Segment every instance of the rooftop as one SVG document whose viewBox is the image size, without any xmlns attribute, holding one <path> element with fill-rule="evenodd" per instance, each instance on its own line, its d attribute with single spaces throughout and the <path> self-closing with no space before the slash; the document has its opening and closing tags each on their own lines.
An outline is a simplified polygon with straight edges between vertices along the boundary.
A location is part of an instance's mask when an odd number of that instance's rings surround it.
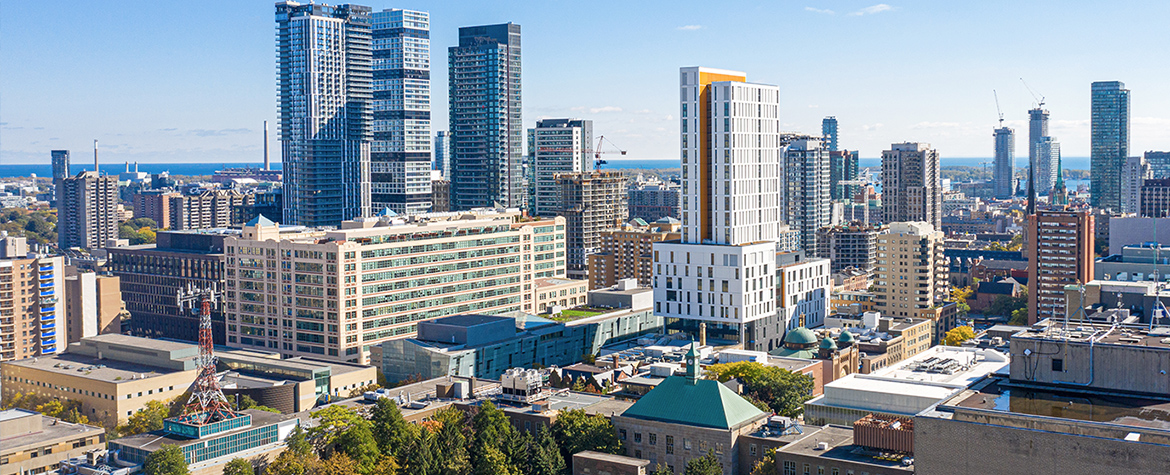
<svg viewBox="0 0 1170 475">
<path fill-rule="evenodd" d="M 66 353 L 56 356 L 44 356 L 8 362 L 4 364 L 25 368 L 40 370 L 65 375 L 69 375 L 102 382 L 125 382 L 133 380 L 155 377 L 173 373 L 177 371 L 134 363 L 105 359 L 99 359 L 82 355 Z"/>
<path fill-rule="evenodd" d="M 88 425 L 71 423 L 23 409 L 10 409 L 0 411 L 0 422 L 8 422 L 27 417 L 37 417 L 42 418 L 39 430 L 23 433 L 4 433 L 0 439 L 0 453 L 8 454 L 27 447 L 40 447 L 47 443 L 64 438 L 96 435 L 105 432 L 103 428 Z M 13 426 L 18 427 L 20 423 L 14 423 Z"/>
<path fill-rule="evenodd" d="M 1053 323 L 1050 327 L 1037 328 L 1033 327 L 1028 328 L 1013 336 L 1014 339 L 1059 340 L 1087 344 L 1092 340 L 1097 344 L 1124 345 L 1164 350 L 1170 349 L 1170 327 L 1161 326 L 1150 329 L 1148 325 L 1120 325 L 1114 328 L 1109 325 L 1082 323 L 1073 322 L 1067 330 L 1063 329 L 1059 323 Z"/>
<path fill-rule="evenodd" d="M 995 350 L 963 347 L 953 347 L 940 345 L 928 349 L 910 358 L 894 364 L 873 373 L 870 375 L 892 378 L 901 380 L 956 384 L 967 386 L 990 374 L 1007 371 L 1010 358 L 1006 355 Z"/>
<path fill-rule="evenodd" d="M 965 392 L 944 403 L 951 406 L 1075 420 L 1116 424 L 1126 426 L 1163 430 L 1170 430 L 1170 401 L 1110 395 L 1099 393 L 1085 393 L 1066 391 L 1056 391 L 1017 387 L 1008 387 L 1003 380 L 994 379 L 978 390 Z"/>
<path fill-rule="evenodd" d="M 146 433 L 119 438 L 112 442 L 128 447 L 137 448 L 149 452 L 153 452 L 165 445 L 177 445 L 181 447 L 194 444 L 207 444 L 206 440 L 186 438 L 160 430 Z M 216 439 L 249 430 L 253 428 L 275 424 L 299 417 L 294 414 L 281 414 L 252 409 L 247 409 L 239 412 L 251 415 L 251 425 L 215 434 Z"/>
<path fill-rule="evenodd" d="M 853 445 L 853 428 L 834 425 L 826 425 L 818 430 L 806 432 L 804 437 L 778 449 L 778 453 L 796 454 L 811 457 L 845 461 L 875 465 L 891 469 L 898 468 L 913 473 L 913 465 L 903 465 L 902 459 L 885 454 L 880 451 Z M 819 446 L 823 443 L 827 444 L 827 448 L 823 449 Z"/>
<path fill-rule="evenodd" d="M 671 376 L 650 391 L 624 412 L 621 416 L 685 425 L 723 429 L 732 429 L 766 416 L 765 413 L 725 386 L 713 380 L 690 381 L 684 376 Z"/>
</svg>

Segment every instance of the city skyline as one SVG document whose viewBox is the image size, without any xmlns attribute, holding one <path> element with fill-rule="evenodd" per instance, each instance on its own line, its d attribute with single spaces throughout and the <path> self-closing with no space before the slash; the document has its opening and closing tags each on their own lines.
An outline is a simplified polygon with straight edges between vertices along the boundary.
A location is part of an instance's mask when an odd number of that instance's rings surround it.
<svg viewBox="0 0 1170 475">
<path fill-rule="evenodd" d="M 700 16 L 651 4 L 621 6 L 622 15 L 610 15 L 614 7 L 558 5 L 545 9 L 504 8 L 488 3 L 469 6 L 415 2 L 365 2 L 376 11 L 397 7 L 431 13 L 432 105 L 446 102 L 445 48 L 457 44 L 458 27 L 506 22 L 525 24 L 524 128 L 543 118 L 576 117 L 595 120 L 597 130 L 630 151 L 629 159 L 676 159 L 678 111 L 669 92 L 679 67 L 699 64 L 754 72 L 755 79 L 781 87 L 781 124 L 791 132 L 816 133 L 821 118 L 835 115 L 840 122 L 840 148 L 859 149 L 863 158 L 876 158 L 889 142 L 930 141 L 944 158 L 991 157 L 996 115 L 989 90 L 997 89 L 1008 126 L 1022 131 L 1034 101 L 1018 79 L 1023 76 L 1045 100 L 1052 115 L 1052 135 L 1060 139 L 1065 157 L 1089 156 L 1090 82 L 1121 80 L 1134 92 L 1131 151 L 1164 150 L 1170 137 L 1170 92 L 1159 89 L 1165 61 L 1135 45 L 1148 44 L 1170 5 L 1129 2 L 1102 12 L 1091 11 L 1091 3 L 1062 4 L 1059 10 L 1040 4 L 934 5 L 926 3 L 815 2 L 733 7 L 751 15 Z M 100 139 L 111 162 L 261 161 L 261 123 L 276 117 L 272 3 L 259 2 L 187 11 L 175 5 L 149 4 L 116 10 L 104 5 L 7 4 L 0 8 L 0 71 L 0 163 L 48 163 L 48 149 L 84 150 L 91 139 Z M 835 61 L 820 74 L 791 68 L 730 47 L 745 42 L 783 44 L 785 49 L 821 49 Z M 1042 60 L 1023 53 L 988 53 L 997 42 L 985 40 L 989 26 L 999 37 L 1047 45 Z M 600 30 L 581 55 L 562 56 L 556 37 Z M 1109 17 L 1128 22 L 1129 27 L 1091 41 L 1081 33 Z M 922 62 L 925 73 L 877 74 L 905 58 Z M 1042 16 L 1057 26 L 1040 32 L 1025 28 Z M 1080 60 L 1107 52 L 1115 59 L 1107 64 Z M 432 123 L 445 124 L 446 108 L 434 107 Z M 946 32 L 946 41 L 921 41 L 927 36 Z M 828 36 L 812 34 L 837 28 L 848 33 Z M 852 74 L 830 74 L 840 65 Z M 1115 64 L 1139 64 L 1143 67 L 1119 68 Z M 783 28 L 763 28 L 780 20 Z M 1018 142 L 1016 157 L 1027 153 Z"/>
</svg>

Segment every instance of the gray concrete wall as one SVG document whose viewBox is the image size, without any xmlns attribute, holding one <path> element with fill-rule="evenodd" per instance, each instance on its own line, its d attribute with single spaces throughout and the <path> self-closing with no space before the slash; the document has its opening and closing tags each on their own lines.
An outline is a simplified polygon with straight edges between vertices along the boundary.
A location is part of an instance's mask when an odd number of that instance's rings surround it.
<svg viewBox="0 0 1170 475">
<path fill-rule="evenodd" d="M 1058 381 L 1103 390 L 1136 392 L 1154 394 L 1170 394 L 1170 349 L 1122 344 L 1095 344 L 1091 350 L 1087 343 L 1065 343 L 1061 341 L 1013 338 L 1011 342 L 1011 359 L 1010 368 L 1012 380 L 1049 384 Z M 1062 359 L 1063 371 L 1053 371 L 1053 359 Z M 1024 355 L 1025 350 L 1030 350 L 1030 354 Z"/>
</svg>

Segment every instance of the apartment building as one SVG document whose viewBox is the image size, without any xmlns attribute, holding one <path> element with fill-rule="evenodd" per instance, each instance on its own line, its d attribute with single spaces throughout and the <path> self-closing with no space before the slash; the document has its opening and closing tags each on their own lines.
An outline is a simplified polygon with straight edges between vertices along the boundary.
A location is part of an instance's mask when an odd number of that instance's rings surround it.
<svg viewBox="0 0 1170 475">
<path fill-rule="evenodd" d="M 634 220 L 619 227 L 600 232 L 600 250 L 588 257 L 590 289 L 597 289 L 613 286 L 623 279 L 636 278 L 640 287 L 650 287 L 653 273 L 652 254 L 654 243 L 680 239 L 681 222 L 676 219 L 666 217 L 645 226 L 637 225 Z"/>
<path fill-rule="evenodd" d="M 876 266 L 874 276 L 875 310 L 888 317 L 921 317 L 922 311 L 937 308 L 948 293 L 948 268 L 943 245 L 944 235 L 930 224 L 923 222 L 891 222 L 887 230 L 878 237 Z"/>
<path fill-rule="evenodd" d="M 64 281 L 64 258 L 60 256 L 48 257 L 28 253 L 26 238 L 8 236 L 6 232 L 0 234 L 0 362 L 55 354 L 62 350 L 66 344 L 68 332 L 63 298 L 65 294 Z"/>
<path fill-rule="evenodd" d="M 1027 238 L 1028 268 L 1028 294 L 1029 324 L 1048 318 L 1064 317 L 1066 304 L 1065 286 L 1092 281 L 1094 274 L 1094 217 L 1087 211 L 1051 210 L 1040 210 L 1029 217 Z"/>
<path fill-rule="evenodd" d="M 817 245 L 817 257 L 829 259 L 833 273 L 844 271 L 850 267 L 864 272 L 870 272 L 876 267 L 877 247 L 877 239 L 882 230 L 880 226 L 873 226 L 854 224 L 820 228 L 816 233 Z"/>
<path fill-rule="evenodd" d="M 898 143 L 882 153 L 882 201 L 884 208 L 884 219 L 886 223 L 899 222 L 927 222 L 937 230 L 941 228 L 942 209 L 941 211 L 942 193 L 938 151 L 923 143 Z"/>
<path fill-rule="evenodd" d="M 536 278 L 565 277 L 565 218 L 525 219 L 517 209 L 422 214 L 405 217 L 386 215 L 344 222 L 339 230 L 282 227 L 260 217 L 244 225 L 241 235 L 225 238 L 227 344 L 266 348 L 288 356 L 306 356 L 367 364 L 369 347 L 386 340 L 414 336 L 418 321 L 465 313 L 496 314 L 517 311 L 535 313 Z"/>
<path fill-rule="evenodd" d="M 781 344 L 785 332 L 800 327 L 815 327 L 821 325 L 829 315 L 829 310 L 833 282 L 829 259 L 819 258 L 806 258 L 805 253 L 801 252 L 776 253 L 776 268 L 776 305 L 779 317 L 775 328 L 758 325 L 751 339 L 756 347 L 770 351 Z"/>
<path fill-rule="evenodd" d="M 630 219 L 639 218 L 649 222 L 665 217 L 676 218 L 681 218 L 681 187 L 675 183 L 661 181 L 655 177 L 648 179 L 640 175 L 630 185 L 628 192 L 628 209 Z"/>
<path fill-rule="evenodd" d="M 626 179 L 622 173 L 610 171 L 556 175 L 555 181 L 559 187 L 556 215 L 564 217 L 566 225 L 567 249 L 567 265 L 568 277 L 582 279 L 587 278 L 588 266 L 587 257 L 600 249 L 600 231 L 614 227 L 625 221 L 627 216 L 626 199 Z"/>
<path fill-rule="evenodd" d="M 92 272 L 79 272 L 71 266 L 66 272 L 73 274 L 65 277 L 64 282 L 65 308 L 68 331 L 67 343 L 74 343 L 85 337 L 101 334 L 121 332 L 124 307 L 121 295 L 120 278 L 112 275 L 102 275 Z"/>
</svg>

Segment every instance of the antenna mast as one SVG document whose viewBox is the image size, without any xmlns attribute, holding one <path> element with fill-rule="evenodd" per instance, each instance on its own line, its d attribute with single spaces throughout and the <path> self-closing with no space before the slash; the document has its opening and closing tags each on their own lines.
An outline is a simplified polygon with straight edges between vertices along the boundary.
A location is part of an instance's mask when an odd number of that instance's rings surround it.
<svg viewBox="0 0 1170 475">
<path fill-rule="evenodd" d="M 213 283 L 211 287 L 199 289 L 189 286 L 185 291 L 179 290 L 178 299 L 182 307 L 194 307 L 197 301 L 200 314 L 199 341 L 199 356 L 196 360 L 196 365 L 199 371 L 198 375 L 190 387 L 191 396 L 184 407 L 183 418 L 202 424 L 206 424 L 234 417 L 232 409 L 223 392 L 216 375 L 217 358 L 213 354 L 213 343 L 211 319 L 211 310 L 212 302 L 220 299 L 221 293 Z"/>
</svg>

